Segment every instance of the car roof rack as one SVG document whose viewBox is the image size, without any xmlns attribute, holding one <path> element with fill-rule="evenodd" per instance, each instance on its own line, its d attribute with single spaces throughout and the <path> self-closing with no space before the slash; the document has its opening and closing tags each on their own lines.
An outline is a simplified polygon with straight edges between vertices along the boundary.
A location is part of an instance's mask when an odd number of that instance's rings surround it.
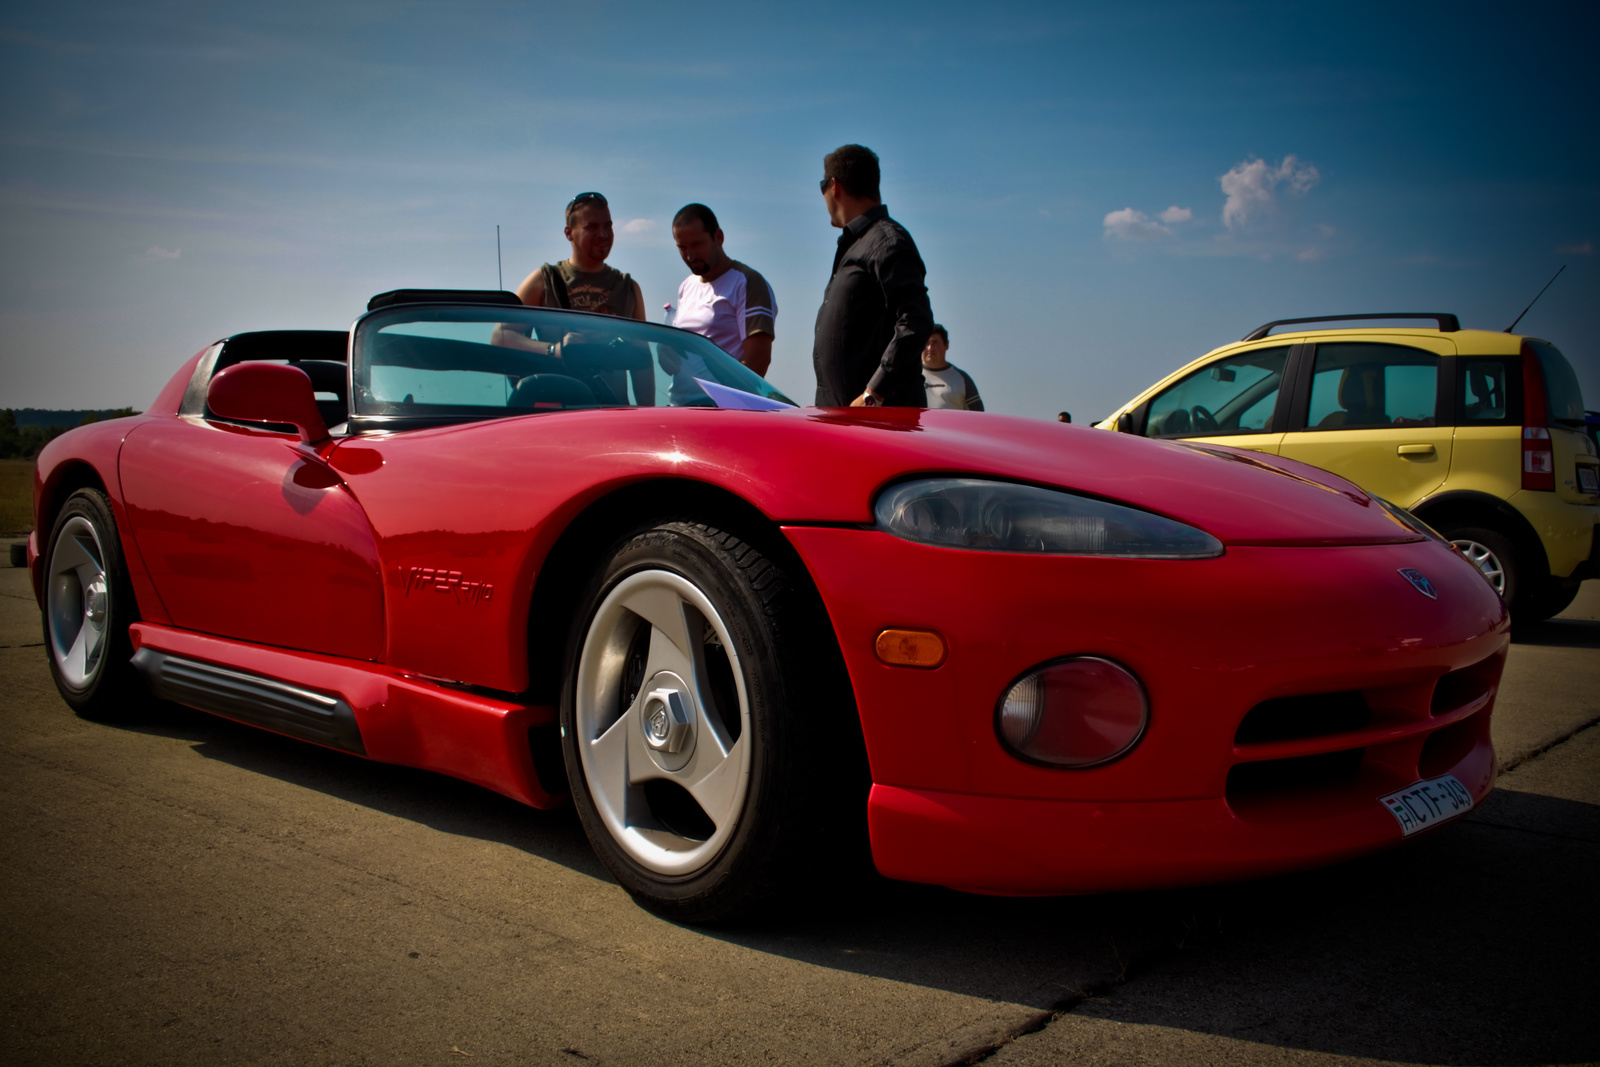
<svg viewBox="0 0 1600 1067">
<path fill-rule="evenodd" d="M 509 305 L 522 306 L 522 301 L 514 292 L 499 290 L 403 289 L 378 294 L 372 297 L 366 306 L 369 312 L 385 307 L 404 304 L 431 303 L 479 304 Z"/>
<path fill-rule="evenodd" d="M 1277 320 L 1261 325 L 1241 339 L 1246 342 L 1262 339 L 1268 335 L 1273 328 L 1284 325 L 1327 322 L 1384 319 L 1418 319 L 1435 321 L 1440 332 L 1456 332 L 1461 329 L 1458 316 L 1446 313 L 1377 313 L 1369 314 L 1322 316 Z"/>
</svg>

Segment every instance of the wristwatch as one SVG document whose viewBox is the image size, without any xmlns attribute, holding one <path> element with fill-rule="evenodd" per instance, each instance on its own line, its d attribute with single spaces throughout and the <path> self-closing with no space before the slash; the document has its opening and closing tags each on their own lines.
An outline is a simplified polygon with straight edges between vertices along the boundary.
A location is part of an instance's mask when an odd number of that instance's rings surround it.
<svg viewBox="0 0 1600 1067">
<path fill-rule="evenodd" d="M 869 388 L 863 390 L 863 406 L 870 407 L 882 406 L 882 399 L 874 393 Z"/>
</svg>

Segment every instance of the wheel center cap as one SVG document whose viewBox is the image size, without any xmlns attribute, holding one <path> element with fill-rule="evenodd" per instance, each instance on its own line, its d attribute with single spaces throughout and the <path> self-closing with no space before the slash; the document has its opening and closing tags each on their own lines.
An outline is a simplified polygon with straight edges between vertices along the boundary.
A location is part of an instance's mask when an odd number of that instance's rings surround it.
<svg viewBox="0 0 1600 1067">
<path fill-rule="evenodd" d="M 686 764 L 693 750 L 695 738 L 694 710 L 687 692 L 687 687 L 679 677 L 669 672 L 661 672 L 652 678 L 642 701 L 639 719 L 643 737 L 653 759 L 665 770 L 676 770 Z"/>
<path fill-rule="evenodd" d="M 85 612 L 88 619 L 97 625 L 103 623 L 108 612 L 108 598 L 106 585 L 103 577 L 98 577 L 90 583 L 85 592 Z"/>
</svg>

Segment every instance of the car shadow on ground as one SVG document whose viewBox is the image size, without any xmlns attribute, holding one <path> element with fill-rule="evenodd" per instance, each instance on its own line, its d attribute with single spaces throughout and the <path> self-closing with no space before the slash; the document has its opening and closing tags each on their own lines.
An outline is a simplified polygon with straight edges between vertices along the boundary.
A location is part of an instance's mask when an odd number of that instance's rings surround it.
<svg viewBox="0 0 1600 1067">
<path fill-rule="evenodd" d="M 595 857 L 570 806 L 541 811 L 474 784 L 437 773 L 378 762 L 304 742 L 171 703 L 156 702 L 136 722 L 123 728 L 186 741 L 197 755 L 312 790 L 447 833 L 501 843 L 599 879 L 612 881 L 608 873 Z"/>
<path fill-rule="evenodd" d="M 1321 871 L 1172 895 L 1169 905 L 1186 916 L 1194 936 L 1124 990 L 1084 1003 L 1077 1012 L 1108 1020 L 1176 1028 L 1284 1048 L 1428 1064 L 1513 1064 L 1586 1063 L 1600 1060 L 1600 1027 L 1596 1027 L 1594 961 L 1600 942 L 1593 919 L 1593 891 L 1600 878 L 1600 807 L 1531 794 L 1500 792 L 1464 822 L 1406 848 Z"/>
<path fill-rule="evenodd" d="M 1517 626 L 1512 632 L 1512 644 L 1560 647 L 1600 648 L 1600 622 L 1589 620 L 1556 618 L 1535 623 Z"/>
<path fill-rule="evenodd" d="M 1390 852 L 1323 870 L 1208 888 L 1074 898 L 994 899 L 863 876 L 838 878 L 833 898 L 777 910 L 763 922 L 700 932 L 728 943 L 809 964 L 995 1000 L 1232 1037 L 1275 1047 L 1435 1064 L 1585 1062 L 1600 1059 L 1600 1033 L 1593 1024 L 1593 961 L 1600 951 L 1591 893 L 1600 880 L 1600 807 L 1527 793 L 1499 792 L 1464 821 Z M 451 833 L 497 842 L 607 882 L 611 878 L 595 859 L 571 810 L 535 811 L 479 787 L 427 772 L 373 763 L 174 706 L 163 706 L 140 729 L 192 741 L 202 755 Z"/>
</svg>

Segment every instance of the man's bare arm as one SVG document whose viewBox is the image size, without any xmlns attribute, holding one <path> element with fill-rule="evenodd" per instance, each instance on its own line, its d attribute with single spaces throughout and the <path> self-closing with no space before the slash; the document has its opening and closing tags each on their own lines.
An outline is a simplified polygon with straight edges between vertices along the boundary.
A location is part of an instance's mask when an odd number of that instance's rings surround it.
<svg viewBox="0 0 1600 1067">
<path fill-rule="evenodd" d="M 516 294 L 525 306 L 544 307 L 545 274 L 542 265 L 526 277 L 516 290 Z"/>
<path fill-rule="evenodd" d="M 764 379 L 771 362 L 771 352 L 774 339 L 771 334 L 755 333 L 747 336 L 743 342 L 741 362 Z"/>
<path fill-rule="evenodd" d="M 531 326 L 516 324 L 499 324 L 491 336 L 491 344 L 504 347 L 515 348 L 554 356 L 558 355 L 556 344 L 537 340 L 531 336 Z M 525 306 L 542 307 L 544 294 L 544 272 L 541 266 L 532 272 L 517 288 L 516 294 Z"/>
</svg>

